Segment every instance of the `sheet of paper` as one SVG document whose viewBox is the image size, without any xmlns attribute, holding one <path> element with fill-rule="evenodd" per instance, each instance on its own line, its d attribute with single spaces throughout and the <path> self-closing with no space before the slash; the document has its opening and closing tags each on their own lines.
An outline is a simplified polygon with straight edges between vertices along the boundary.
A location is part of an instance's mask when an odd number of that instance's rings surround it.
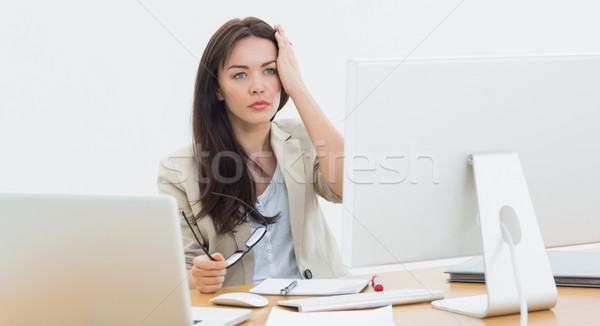
<svg viewBox="0 0 600 326">
<path fill-rule="evenodd" d="M 312 279 L 308 280 L 297 280 L 297 285 L 289 293 L 289 295 L 328 295 L 347 294 L 358 293 L 368 285 L 370 279 Z M 250 290 L 251 293 L 271 295 L 279 295 L 281 290 L 290 284 L 294 279 L 266 279 L 255 287 Z"/>
<path fill-rule="evenodd" d="M 393 319 L 392 305 L 389 305 L 384 307 L 371 310 L 355 310 L 345 311 L 315 312 L 303 313 L 284 310 L 274 307 L 272 308 L 267 321 L 266 326 L 278 326 L 282 325 L 291 326 L 304 326 L 308 325 L 315 326 L 362 326 L 367 325 L 390 326 L 395 326 Z"/>
</svg>

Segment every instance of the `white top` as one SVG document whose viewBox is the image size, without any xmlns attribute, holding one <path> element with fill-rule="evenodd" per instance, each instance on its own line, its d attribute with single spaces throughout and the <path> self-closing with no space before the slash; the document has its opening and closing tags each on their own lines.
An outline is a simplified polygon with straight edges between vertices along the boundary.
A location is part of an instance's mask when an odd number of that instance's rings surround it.
<svg viewBox="0 0 600 326">
<path fill-rule="evenodd" d="M 301 278 L 297 267 L 290 226 L 290 221 L 288 195 L 283 177 L 278 164 L 275 172 L 269 184 L 263 193 L 258 197 L 257 210 L 265 216 L 276 216 L 279 212 L 279 218 L 275 224 L 269 224 L 267 228 L 267 232 L 264 236 L 253 248 L 254 259 L 255 265 L 252 283 L 256 284 L 268 278 L 290 278 L 297 279 Z M 251 221 L 250 225 L 252 233 L 261 224 Z"/>
</svg>

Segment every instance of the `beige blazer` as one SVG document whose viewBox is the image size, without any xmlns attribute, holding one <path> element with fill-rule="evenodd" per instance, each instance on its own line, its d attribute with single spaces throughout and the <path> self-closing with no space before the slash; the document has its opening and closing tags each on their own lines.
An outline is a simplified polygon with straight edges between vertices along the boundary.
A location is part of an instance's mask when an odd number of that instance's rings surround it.
<svg viewBox="0 0 600 326">
<path fill-rule="evenodd" d="M 309 274 L 314 278 L 328 278 L 344 276 L 348 270 L 341 262 L 339 248 L 324 218 L 317 199 L 317 194 L 330 201 L 339 203 L 342 199 L 332 192 L 322 176 L 315 150 L 303 125 L 300 120 L 281 120 L 272 122 L 270 139 L 273 150 L 283 175 L 288 193 L 289 201 L 291 230 L 298 270 L 305 279 Z M 162 160 L 159 167 L 158 182 L 159 193 L 172 195 L 177 201 L 180 209 L 188 215 L 198 215 L 200 210 L 198 176 L 191 145 L 175 152 Z M 201 239 L 211 254 L 218 252 L 227 257 L 237 250 L 246 250 L 245 242 L 251 233 L 249 223 L 243 223 L 235 229 L 234 235 L 218 236 L 211 218 L 205 217 L 194 225 L 195 231 L 201 235 Z M 237 264 L 227 271 L 224 286 L 251 284 L 254 270 L 254 259 L 252 250 Z M 187 267 L 191 268 L 193 258 L 203 253 L 182 217 L 182 231 Z"/>
</svg>

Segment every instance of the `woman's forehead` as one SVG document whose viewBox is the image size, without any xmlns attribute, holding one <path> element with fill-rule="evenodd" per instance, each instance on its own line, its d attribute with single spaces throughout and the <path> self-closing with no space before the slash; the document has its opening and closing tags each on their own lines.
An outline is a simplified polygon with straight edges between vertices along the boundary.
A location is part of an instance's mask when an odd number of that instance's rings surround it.
<svg viewBox="0 0 600 326">
<path fill-rule="evenodd" d="M 277 59 L 277 50 L 273 42 L 268 39 L 252 36 L 240 40 L 236 43 L 228 57 L 223 64 L 225 69 L 233 65 L 245 65 L 243 66 L 259 65 Z"/>
</svg>

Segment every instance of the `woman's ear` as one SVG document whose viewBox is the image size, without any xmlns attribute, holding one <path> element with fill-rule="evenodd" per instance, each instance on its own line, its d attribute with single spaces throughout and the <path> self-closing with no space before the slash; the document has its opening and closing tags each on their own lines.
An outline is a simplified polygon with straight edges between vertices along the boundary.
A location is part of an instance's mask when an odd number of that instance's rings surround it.
<svg viewBox="0 0 600 326">
<path fill-rule="evenodd" d="M 217 86 L 216 94 L 218 102 L 219 101 L 224 101 L 224 97 L 222 95 L 221 90 L 219 86 Z"/>
</svg>

